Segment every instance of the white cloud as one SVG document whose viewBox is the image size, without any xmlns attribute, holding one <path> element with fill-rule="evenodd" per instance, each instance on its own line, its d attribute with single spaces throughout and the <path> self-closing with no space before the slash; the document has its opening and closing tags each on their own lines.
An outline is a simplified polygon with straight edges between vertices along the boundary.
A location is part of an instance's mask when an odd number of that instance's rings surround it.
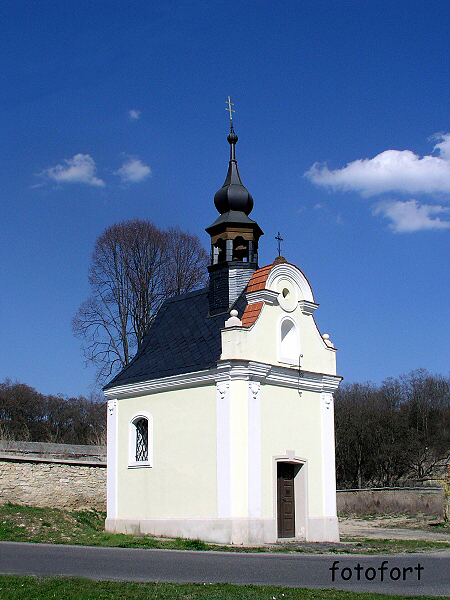
<svg viewBox="0 0 450 600">
<path fill-rule="evenodd" d="M 442 220 L 435 215 L 444 213 L 450 215 L 450 208 L 437 205 L 419 204 L 416 200 L 402 201 L 395 200 L 391 201 L 384 201 L 377 204 L 373 210 L 373 215 L 381 215 L 391 220 L 390 229 L 397 233 L 416 232 L 421 230 L 440 229 L 446 229 L 450 228 L 450 220 Z"/>
<path fill-rule="evenodd" d="M 102 187 L 106 185 L 103 181 L 95 176 L 96 170 L 96 166 L 94 160 L 87 154 L 77 154 L 72 158 L 64 161 L 65 164 L 59 164 L 53 167 L 49 167 L 42 172 L 41 175 L 59 183 L 84 183 L 90 185 Z"/>
<path fill-rule="evenodd" d="M 434 135 L 429 139 L 439 140 L 443 140 L 434 146 L 434 150 L 438 150 L 442 159 L 450 160 L 450 134 L 439 133 Z"/>
<path fill-rule="evenodd" d="M 152 174 L 150 167 L 143 164 L 138 158 L 134 157 L 128 157 L 128 158 L 121 168 L 114 172 L 114 174 L 120 176 L 121 180 L 125 183 L 129 183 L 140 182 L 144 180 Z"/>
<path fill-rule="evenodd" d="M 131 110 L 129 110 L 129 118 L 132 120 L 137 120 L 139 119 L 141 115 L 141 111 L 133 109 Z"/>
<path fill-rule="evenodd" d="M 367 197 L 388 192 L 415 193 L 422 193 L 429 194 L 450 192 L 450 133 L 441 133 L 432 137 L 439 142 L 434 146 L 433 151 L 437 152 L 438 156 L 426 155 L 421 158 L 410 150 L 387 150 L 370 159 L 357 159 L 341 169 L 331 170 L 324 164 L 315 163 L 304 175 L 316 184 L 338 190 L 359 192 L 362 196 Z"/>
</svg>

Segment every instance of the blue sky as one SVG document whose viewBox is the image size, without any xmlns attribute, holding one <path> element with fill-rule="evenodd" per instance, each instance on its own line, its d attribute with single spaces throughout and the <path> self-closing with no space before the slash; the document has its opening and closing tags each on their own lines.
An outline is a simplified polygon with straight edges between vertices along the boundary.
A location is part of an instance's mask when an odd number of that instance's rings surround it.
<svg viewBox="0 0 450 600">
<path fill-rule="evenodd" d="M 446 2 L 399 1 L 357 2 L 244 1 L 227 3 L 214 0 L 46 2 L 4 0 L 0 9 L 3 36 L 0 70 L 1 145 L 0 262 L 0 380 L 8 377 L 28 384 L 47 394 L 87 395 L 93 387 L 94 371 L 84 365 L 80 343 L 71 333 L 71 319 L 89 294 L 87 273 L 95 240 L 107 226 L 136 217 L 153 221 L 160 229 L 174 225 L 198 235 L 207 249 L 210 241 L 204 229 L 217 218 L 212 198 L 225 179 L 229 149 L 226 140 L 229 122 L 224 104 L 229 94 L 235 106 L 234 124 L 239 140 L 236 151 L 242 181 L 255 199 L 253 217 L 265 232 L 260 244 L 260 267 L 276 257 L 276 234 L 282 232 L 282 254 L 306 274 L 320 307 L 315 314 L 319 328 L 338 348 L 338 372 L 348 381 L 378 381 L 423 367 L 434 373 L 449 374 L 449 258 L 450 220 L 449 7 Z"/>
</svg>

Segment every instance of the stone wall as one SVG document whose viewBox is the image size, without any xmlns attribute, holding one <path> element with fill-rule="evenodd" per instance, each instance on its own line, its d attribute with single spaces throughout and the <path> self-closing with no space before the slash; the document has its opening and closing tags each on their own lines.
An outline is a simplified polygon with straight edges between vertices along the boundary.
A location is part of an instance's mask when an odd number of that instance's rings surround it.
<svg viewBox="0 0 450 600">
<path fill-rule="evenodd" d="M 342 490 L 337 492 L 337 510 L 339 516 L 351 514 L 359 515 L 380 514 L 407 514 L 413 516 L 421 514 L 439 518 L 443 518 L 445 495 L 443 488 L 439 487 L 418 487 L 416 488 L 381 488 L 354 490 Z"/>
<path fill-rule="evenodd" d="M 106 511 L 106 447 L 91 446 L 73 446 L 57 444 L 10 442 L 0 444 L 0 504 L 8 503 L 73 510 L 93 509 Z"/>
<path fill-rule="evenodd" d="M 106 511 L 106 446 L 90 446 L 0 441 L 0 504 L 11 503 L 15 504 L 76 510 L 91 509 Z M 412 488 L 380 488 L 357 490 L 341 490 L 337 492 L 337 509 L 340 516 L 351 514 L 361 515 L 376 514 L 408 514 L 414 516 L 420 514 L 429 515 L 439 519 L 443 517 L 445 494 L 443 487 L 430 487 Z"/>
</svg>

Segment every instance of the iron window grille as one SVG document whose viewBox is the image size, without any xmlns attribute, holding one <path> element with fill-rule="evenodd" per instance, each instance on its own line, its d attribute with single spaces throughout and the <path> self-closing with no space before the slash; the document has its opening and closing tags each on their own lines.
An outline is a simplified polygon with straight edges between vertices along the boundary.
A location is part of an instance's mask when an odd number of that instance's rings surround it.
<svg viewBox="0 0 450 600">
<path fill-rule="evenodd" d="M 148 462 L 148 419 L 141 418 L 135 423 L 136 431 L 136 462 Z"/>
</svg>

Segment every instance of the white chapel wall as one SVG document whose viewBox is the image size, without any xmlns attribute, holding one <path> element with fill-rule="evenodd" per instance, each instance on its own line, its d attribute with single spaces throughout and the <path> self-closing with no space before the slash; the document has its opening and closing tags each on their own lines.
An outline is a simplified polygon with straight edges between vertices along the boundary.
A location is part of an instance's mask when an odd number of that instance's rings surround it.
<svg viewBox="0 0 450 600">
<path fill-rule="evenodd" d="M 261 390 L 261 400 L 262 480 L 263 484 L 262 493 L 262 517 L 267 518 L 272 517 L 276 511 L 274 489 L 276 475 L 273 471 L 273 457 L 286 455 L 289 451 L 293 456 L 307 460 L 308 479 L 307 484 L 309 517 L 319 517 L 323 515 L 323 474 L 322 470 L 320 396 L 313 392 L 302 391 L 301 396 L 297 390 L 268 385 L 262 385 Z"/>
<path fill-rule="evenodd" d="M 251 360 L 268 364 L 294 366 L 294 362 L 290 356 L 288 362 L 283 361 L 281 345 L 281 330 L 283 322 L 287 317 L 295 323 L 297 330 L 291 334 L 298 334 L 298 348 L 303 357 L 299 358 L 302 370 L 331 374 L 336 374 L 336 363 L 335 350 L 327 347 L 318 330 L 312 315 L 305 315 L 299 306 L 289 313 L 284 312 L 279 306 L 264 305 L 254 325 L 250 329 L 238 328 L 231 328 L 222 330 L 222 360 L 233 359 Z"/>
<path fill-rule="evenodd" d="M 119 400 L 118 404 L 117 518 L 139 519 L 215 517 L 217 508 L 216 473 L 216 422 L 215 387 L 205 386 L 194 389 L 176 390 L 141 397 Z M 129 467 L 128 450 L 129 422 L 132 417 L 143 410 L 151 415 L 153 420 L 153 467 Z"/>
</svg>

